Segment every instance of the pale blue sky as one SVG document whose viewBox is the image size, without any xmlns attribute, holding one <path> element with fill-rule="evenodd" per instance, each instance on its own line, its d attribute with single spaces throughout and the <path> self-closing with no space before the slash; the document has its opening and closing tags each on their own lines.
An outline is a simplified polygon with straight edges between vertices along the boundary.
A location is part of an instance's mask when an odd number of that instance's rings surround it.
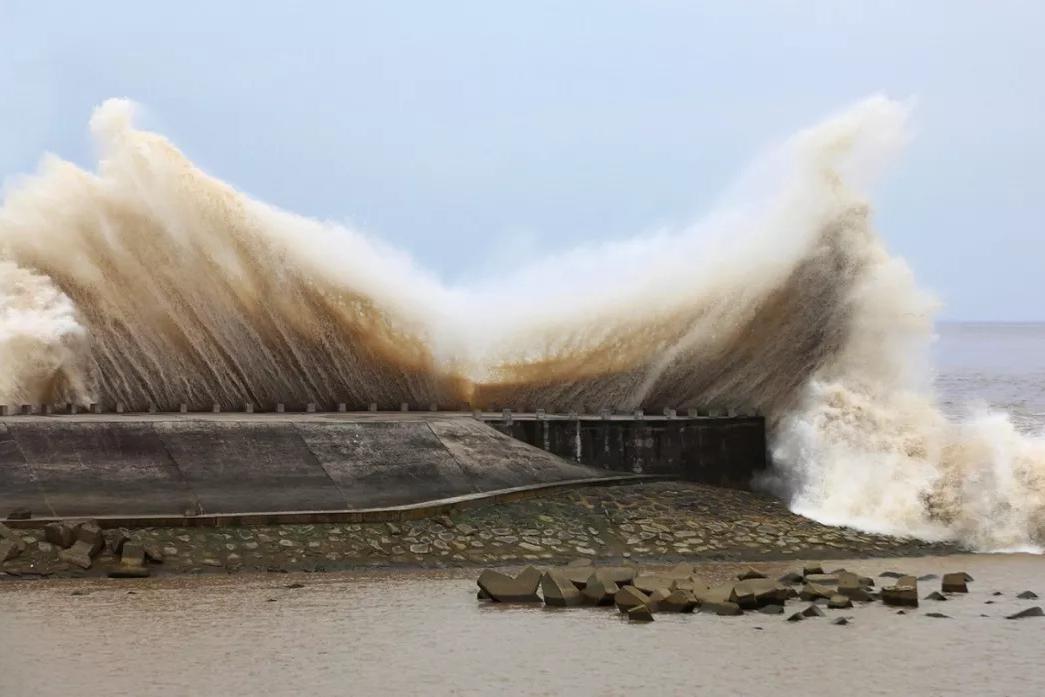
<svg viewBox="0 0 1045 697">
<path fill-rule="evenodd" d="M 46 149 L 86 165 L 93 161 L 86 125 L 92 108 L 109 96 L 129 96 L 149 108 L 143 125 L 165 133 L 205 169 L 261 199 L 306 215 L 350 222 L 409 251 L 450 283 L 579 243 L 626 237 L 665 224 L 683 224 L 700 216 L 760 149 L 873 92 L 917 98 L 915 142 L 877 190 L 878 225 L 892 249 L 908 259 L 922 283 L 944 298 L 948 319 L 1045 320 L 1045 39 L 1045 2 L 540 2 L 87 2 L 0 1 L 0 176 L 30 171 Z"/>
</svg>

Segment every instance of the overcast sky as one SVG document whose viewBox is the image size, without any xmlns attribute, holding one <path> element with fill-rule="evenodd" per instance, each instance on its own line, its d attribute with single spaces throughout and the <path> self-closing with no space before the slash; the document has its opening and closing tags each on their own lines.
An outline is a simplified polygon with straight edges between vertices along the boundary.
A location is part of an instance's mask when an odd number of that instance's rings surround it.
<svg viewBox="0 0 1045 697">
<path fill-rule="evenodd" d="M 209 172 L 268 202 L 310 216 L 348 222 L 404 248 L 450 283 L 587 241 L 617 238 L 698 218 L 760 149 L 873 92 L 917 100 L 914 143 L 880 185 L 875 199 L 878 225 L 892 249 L 907 258 L 921 281 L 944 299 L 948 319 L 1045 320 L 1045 2 L 656 2 L 489 2 L 145 2 L 0 0 L 0 177 L 31 171 L 45 150 L 93 167 L 86 124 L 92 109 L 107 97 L 128 96 L 148 107 L 142 125 L 163 132 Z"/>
</svg>

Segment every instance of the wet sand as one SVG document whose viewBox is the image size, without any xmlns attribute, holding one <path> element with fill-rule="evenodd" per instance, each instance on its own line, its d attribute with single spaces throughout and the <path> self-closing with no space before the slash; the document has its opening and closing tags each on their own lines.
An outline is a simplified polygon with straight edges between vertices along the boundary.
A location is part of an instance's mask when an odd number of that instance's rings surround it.
<svg viewBox="0 0 1045 697">
<path fill-rule="evenodd" d="M 1019 601 L 1016 594 L 1029 588 L 1045 598 L 1045 559 L 1030 555 L 955 555 L 938 557 L 839 561 L 838 565 L 873 576 L 888 569 L 919 574 L 967 571 L 975 578 L 968 595 L 922 605 L 902 616 L 879 603 L 847 610 L 827 610 L 828 616 L 790 624 L 781 617 L 749 613 L 741 617 L 659 614 L 652 625 L 629 624 L 610 608 L 551 609 L 476 602 L 473 570 L 390 570 L 347 573 L 169 577 L 130 581 L 91 579 L 0 583 L 0 695 L 141 697 L 145 695 L 267 695 L 430 694 L 771 695 L 849 694 L 870 695 L 1038 695 L 1045 691 L 1041 668 L 1045 619 L 1007 620 L 1003 616 L 1041 601 Z M 697 568 L 708 579 L 728 578 L 745 564 L 707 562 Z M 801 565 L 797 560 L 756 564 L 773 576 Z M 829 624 L 835 615 L 854 618 L 847 627 Z M 938 580 L 919 584 L 922 597 L 938 587 Z M 951 619 L 927 618 L 930 611 L 945 612 Z"/>
</svg>

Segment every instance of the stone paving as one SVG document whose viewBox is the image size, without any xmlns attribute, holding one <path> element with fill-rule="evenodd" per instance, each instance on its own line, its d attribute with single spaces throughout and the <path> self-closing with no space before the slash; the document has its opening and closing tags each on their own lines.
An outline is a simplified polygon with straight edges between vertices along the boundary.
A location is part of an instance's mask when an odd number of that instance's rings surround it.
<svg viewBox="0 0 1045 697">
<path fill-rule="evenodd" d="M 783 559 L 934 555 L 963 551 L 955 545 L 870 534 L 846 528 L 829 527 L 791 513 L 780 501 L 763 495 L 678 481 L 572 490 L 514 503 L 477 507 L 446 516 L 399 523 L 290 525 L 228 528 L 151 528 L 128 531 L 129 535 L 163 557 L 162 563 L 149 565 L 154 574 L 253 571 L 318 571 L 380 566 L 442 567 L 564 562 L 573 559 L 630 560 L 653 563 L 689 560 L 747 561 Z M 4 574 L 17 577 L 103 575 L 119 564 L 108 545 L 86 571 L 62 561 L 57 546 L 44 540 L 43 530 L 10 530 L 21 540 L 21 552 L 0 565 Z M 109 540 L 119 532 L 106 530 Z"/>
</svg>

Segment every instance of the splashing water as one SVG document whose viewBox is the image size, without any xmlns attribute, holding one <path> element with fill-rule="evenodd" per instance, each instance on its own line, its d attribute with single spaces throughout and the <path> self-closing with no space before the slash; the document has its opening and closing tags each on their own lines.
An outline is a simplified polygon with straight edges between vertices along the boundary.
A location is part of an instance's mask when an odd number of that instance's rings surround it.
<svg viewBox="0 0 1045 697">
<path fill-rule="evenodd" d="M 1035 548 L 1045 542 L 1045 439 L 1019 434 L 1004 415 L 983 413 L 963 421 L 948 421 L 934 404 L 927 361 L 936 301 L 918 289 L 907 264 L 889 255 L 872 229 L 870 208 L 862 192 L 905 141 L 905 105 L 875 96 L 795 136 L 760 160 L 716 212 L 695 226 L 559 255 L 488 283 L 452 289 L 425 275 L 399 253 L 344 227 L 303 219 L 253 200 L 199 170 L 161 136 L 132 128 L 133 105 L 113 99 L 98 109 L 90 124 L 103 154 L 96 174 L 51 157 L 7 194 L 0 217 L 0 403 L 119 402 L 131 408 L 286 403 L 427 404 L 577 410 L 715 406 L 759 409 L 768 416 L 775 466 L 762 483 L 788 497 L 795 510 L 820 520 L 881 531 L 961 540 L 979 549 Z"/>
</svg>

